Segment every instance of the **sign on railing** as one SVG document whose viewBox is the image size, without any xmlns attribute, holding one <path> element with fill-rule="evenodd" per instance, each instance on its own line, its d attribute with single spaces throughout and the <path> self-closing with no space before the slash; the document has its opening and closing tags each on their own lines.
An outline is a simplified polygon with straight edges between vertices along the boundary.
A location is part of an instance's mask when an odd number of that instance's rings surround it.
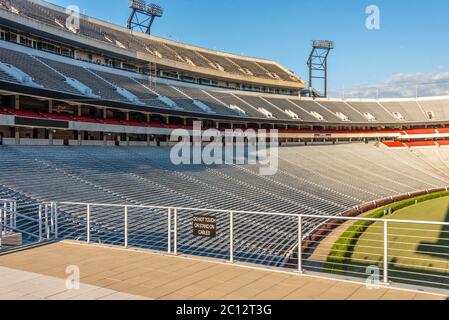
<svg viewBox="0 0 449 320">
<path fill-rule="evenodd" d="M 217 218 L 208 216 L 194 216 L 192 220 L 193 228 L 193 235 L 199 237 L 204 237 L 215 238 L 217 235 Z"/>
</svg>

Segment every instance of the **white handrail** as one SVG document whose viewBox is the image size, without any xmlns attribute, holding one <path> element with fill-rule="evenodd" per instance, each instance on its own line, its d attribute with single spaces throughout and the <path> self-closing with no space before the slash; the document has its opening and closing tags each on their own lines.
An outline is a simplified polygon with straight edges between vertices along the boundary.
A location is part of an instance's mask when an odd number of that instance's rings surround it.
<svg viewBox="0 0 449 320">
<path fill-rule="evenodd" d="M 198 208 L 157 206 L 124 204 L 109 204 L 74 202 L 52 202 L 45 204 L 45 208 L 52 206 L 55 210 L 50 222 L 58 226 L 58 210 L 64 210 L 64 206 L 78 206 L 85 209 L 87 243 L 91 243 L 92 239 L 91 234 L 96 229 L 91 229 L 94 223 L 93 214 L 95 207 L 122 208 L 123 210 L 119 218 L 112 216 L 111 224 L 124 219 L 124 238 L 120 239 L 125 248 L 129 248 L 130 209 L 143 209 L 160 210 L 160 215 L 167 219 L 162 228 L 166 231 L 165 238 L 163 242 L 167 241 L 167 248 L 161 249 L 173 255 L 178 255 L 178 224 L 181 220 L 181 215 L 198 212 L 217 213 L 222 213 L 225 220 L 229 218 L 229 263 L 236 263 L 242 262 L 235 252 L 236 247 L 235 226 L 236 218 L 241 215 L 292 217 L 292 222 L 297 224 L 296 236 L 293 241 L 297 243 L 290 252 L 282 256 L 286 259 L 291 259 L 295 262 L 285 262 L 285 265 L 295 268 L 293 272 L 298 273 L 303 273 L 312 269 L 327 270 L 326 267 L 318 268 L 312 265 L 313 260 L 309 260 L 308 254 L 303 249 L 303 241 L 309 241 L 314 244 L 320 242 L 310 237 L 318 230 L 316 226 L 305 235 L 303 228 L 308 227 L 306 218 L 317 220 L 321 220 L 320 227 L 328 230 L 326 224 L 336 221 L 365 221 L 374 223 L 381 222 L 383 226 L 382 253 L 383 283 L 388 284 L 391 279 L 401 279 L 394 275 L 389 276 L 389 236 L 393 233 L 388 227 L 393 223 L 422 225 L 449 226 L 449 222 L 440 222 L 370 218 L 344 217 L 340 215 L 332 216 L 327 216 L 303 214 L 292 214 L 282 213 L 229 210 Z M 259 259 L 253 259 L 253 263 L 264 268 L 268 260 Z M 346 264 L 337 262 L 337 265 L 347 266 Z M 48 224 L 46 220 L 47 228 L 47 237 L 49 233 Z M 349 271 L 356 275 L 358 271 Z M 196 254 L 201 255 L 198 250 Z"/>
<path fill-rule="evenodd" d="M 89 203 L 74 202 L 57 202 L 61 205 L 69 205 L 97 207 L 110 207 L 123 208 L 125 207 L 139 209 L 152 209 L 169 210 L 176 209 L 180 211 L 211 212 L 216 213 L 223 213 L 227 214 L 231 211 L 235 214 L 247 214 L 260 215 L 292 217 L 296 218 L 300 216 L 304 218 L 314 218 L 326 220 L 364 221 L 371 222 L 382 222 L 386 219 L 372 218 L 346 217 L 342 216 L 311 215 L 309 214 L 295 214 L 272 212 L 242 211 L 235 210 L 213 209 L 200 208 L 180 207 L 153 206 L 143 205 L 115 204 Z M 389 219 L 388 221 L 392 223 L 400 223 L 413 224 L 430 225 L 449 226 L 449 222 L 439 222 L 411 220 L 399 220 Z"/>
</svg>

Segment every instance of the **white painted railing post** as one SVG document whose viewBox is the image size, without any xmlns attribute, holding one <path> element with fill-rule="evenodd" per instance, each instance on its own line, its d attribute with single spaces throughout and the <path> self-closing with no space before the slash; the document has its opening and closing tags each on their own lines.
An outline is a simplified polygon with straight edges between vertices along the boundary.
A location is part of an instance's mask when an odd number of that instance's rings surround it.
<svg viewBox="0 0 449 320">
<path fill-rule="evenodd" d="M 298 259 L 298 271 L 299 273 L 303 273 L 303 268 L 302 264 L 303 260 L 302 249 L 302 237 L 303 239 L 302 232 L 302 217 L 300 214 L 298 217 L 298 253 L 297 251 Z"/>
<path fill-rule="evenodd" d="M 177 231 L 178 210 L 176 207 L 174 210 L 174 252 L 172 252 L 176 255 L 178 254 L 177 245 L 177 241 L 178 229 Z"/>
<path fill-rule="evenodd" d="M 388 256 L 389 252 L 388 247 L 388 222 L 386 219 L 384 222 L 384 273 L 383 282 L 386 284 L 390 283 L 389 282 L 389 269 L 388 271 L 389 265 Z"/>
<path fill-rule="evenodd" d="M 48 204 L 46 204 L 45 207 L 45 227 L 46 239 L 49 240 L 50 238 L 50 230 L 48 218 L 49 218 L 48 215 Z"/>
<path fill-rule="evenodd" d="M 54 202 L 51 202 L 50 207 L 50 227 L 51 233 L 54 233 L 55 231 L 54 214 Z"/>
<path fill-rule="evenodd" d="M 2 223 L 3 219 L 2 218 L 3 212 L 0 206 L 0 246 L 1 248 L 1 243 L 3 235 L 3 221 Z"/>
<path fill-rule="evenodd" d="M 13 202 L 10 202 L 9 204 L 10 218 L 9 216 L 10 220 L 10 228 L 13 229 L 14 227 L 14 207 Z"/>
<path fill-rule="evenodd" d="M 59 237 L 58 215 L 59 215 L 58 212 L 58 205 L 55 201 L 54 206 L 54 211 L 55 227 L 55 238 L 58 239 Z"/>
<path fill-rule="evenodd" d="M 42 237 L 42 206 L 40 203 L 39 207 L 38 216 L 38 228 L 39 228 L 38 232 L 39 242 L 42 242 L 43 238 Z"/>
<path fill-rule="evenodd" d="M 234 213 L 232 212 L 230 212 L 230 250 L 230 262 L 233 263 L 234 263 L 235 259 L 234 258 Z"/>
<path fill-rule="evenodd" d="M 91 240 L 91 226 L 90 228 L 91 220 L 91 208 L 90 204 L 87 204 L 87 208 L 86 217 L 87 228 L 86 232 L 87 232 L 86 236 L 87 240 L 87 243 L 90 244 Z"/>
<path fill-rule="evenodd" d="M 5 232 L 7 231 L 6 226 L 7 228 L 7 203 L 5 202 L 3 206 L 3 222 L 5 229 L 4 227 Z"/>
<path fill-rule="evenodd" d="M 171 222 L 171 208 L 169 208 L 168 211 L 168 245 L 167 249 L 168 253 L 171 253 Z"/>
<path fill-rule="evenodd" d="M 15 200 L 14 205 L 14 223 L 13 227 L 16 228 L 17 228 L 17 203 Z"/>
<path fill-rule="evenodd" d="M 128 206 L 125 206 L 124 219 L 124 247 L 127 248 L 128 248 Z"/>
</svg>

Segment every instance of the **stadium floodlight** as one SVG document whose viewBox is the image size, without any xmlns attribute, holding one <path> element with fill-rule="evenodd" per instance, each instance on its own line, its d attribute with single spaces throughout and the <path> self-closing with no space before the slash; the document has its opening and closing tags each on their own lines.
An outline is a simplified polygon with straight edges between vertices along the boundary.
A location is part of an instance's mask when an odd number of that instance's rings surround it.
<svg viewBox="0 0 449 320">
<path fill-rule="evenodd" d="M 130 3 L 129 7 L 133 9 L 134 9 L 144 12 L 146 8 L 146 4 L 145 0 L 131 0 Z"/>
<path fill-rule="evenodd" d="M 312 42 L 312 47 L 317 48 L 323 49 L 327 49 L 331 50 L 335 48 L 335 44 L 333 41 L 325 40 L 315 40 L 313 41 Z"/>
<path fill-rule="evenodd" d="M 328 64 L 328 58 L 330 51 L 335 48 L 335 44 L 333 41 L 325 40 L 313 40 L 312 43 L 312 50 L 307 63 L 309 68 L 309 96 L 315 96 L 318 92 L 313 86 L 313 80 L 316 79 L 322 80 L 324 84 L 324 91 L 322 96 L 327 97 L 327 78 L 328 74 L 327 70 Z"/>
<path fill-rule="evenodd" d="M 155 18 L 159 18 L 163 16 L 164 11 L 162 7 L 156 4 L 151 3 L 147 4 L 145 0 L 131 0 L 129 4 L 129 8 L 131 9 L 131 13 L 128 19 L 127 28 L 133 30 L 137 28 L 144 33 L 151 34 L 151 28 L 154 22 Z"/>
<path fill-rule="evenodd" d="M 164 12 L 161 6 L 152 3 L 148 5 L 147 4 L 146 12 L 151 15 L 157 17 L 162 17 Z"/>
</svg>

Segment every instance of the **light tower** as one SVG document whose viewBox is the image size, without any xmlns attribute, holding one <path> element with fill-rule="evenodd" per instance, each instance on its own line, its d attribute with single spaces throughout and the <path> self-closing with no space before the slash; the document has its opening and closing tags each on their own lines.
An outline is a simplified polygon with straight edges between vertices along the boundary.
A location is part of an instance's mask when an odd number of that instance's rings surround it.
<svg viewBox="0 0 449 320">
<path fill-rule="evenodd" d="M 133 30 L 138 27 L 141 32 L 143 32 L 147 34 L 151 34 L 151 28 L 154 22 L 155 18 L 162 17 L 164 12 L 162 7 L 153 3 L 147 4 L 145 0 L 131 0 L 129 6 L 131 8 L 131 12 L 127 24 L 127 28 Z"/>
<path fill-rule="evenodd" d="M 327 77 L 328 73 L 327 71 L 328 61 L 328 57 L 331 50 L 335 48 L 335 44 L 333 41 L 323 40 L 316 40 L 312 42 L 312 50 L 308 60 L 309 74 L 309 96 L 314 96 L 315 94 L 313 87 L 313 79 L 321 79 L 324 83 L 324 97 L 327 97 Z"/>
</svg>

